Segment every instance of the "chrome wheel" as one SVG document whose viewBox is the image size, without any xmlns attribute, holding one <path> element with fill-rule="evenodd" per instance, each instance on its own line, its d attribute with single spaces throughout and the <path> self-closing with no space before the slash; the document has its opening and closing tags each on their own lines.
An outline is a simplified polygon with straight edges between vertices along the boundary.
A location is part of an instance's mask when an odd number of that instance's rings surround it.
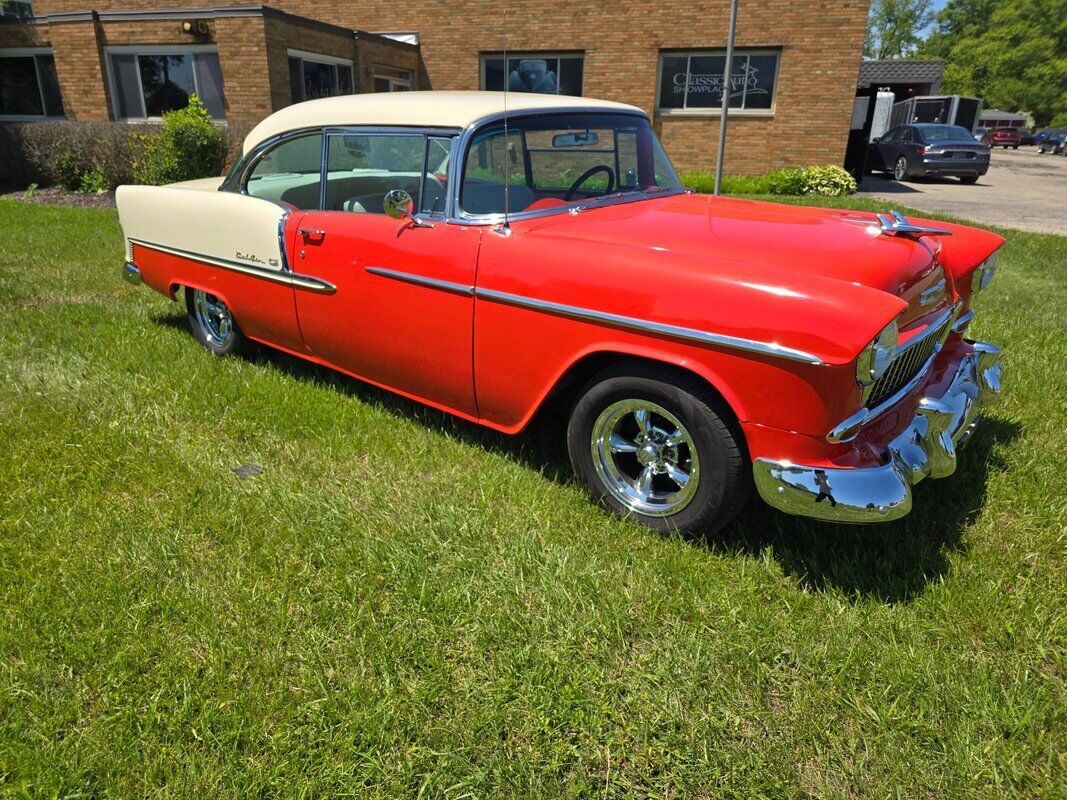
<svg viewBox="0 0 1067 800">
<path fill-rule="evenodd" d="M 905 157 L 900 157 L 896 163 L 894 173 L 895 180 L 904 180 L 907 173 L 907 163 Z"/>
<path fill-rule="evenodd" d="M 216 296 L 200 290 L 193 290 L 193 302 L 194 314 L 197 324 L 208 343 L 220 348 L 224 347 L 229 344 L 234 335 L 234 328 L 233 319 L 230 311 L 224 302 Z"/>
<path fill-rule="evenodd" d="M 615 402 L 604 409 L 592 426 L 591 447 L 594 467 L 605 488 L 620 503 L 638 513 L 651 516 L 667 516 L 679 512 L 692 501 L 699 483 L 699 463 L 692 437 L 681 422 L 662 406 L 647 400 L 630 399 Z"/>
</svg>

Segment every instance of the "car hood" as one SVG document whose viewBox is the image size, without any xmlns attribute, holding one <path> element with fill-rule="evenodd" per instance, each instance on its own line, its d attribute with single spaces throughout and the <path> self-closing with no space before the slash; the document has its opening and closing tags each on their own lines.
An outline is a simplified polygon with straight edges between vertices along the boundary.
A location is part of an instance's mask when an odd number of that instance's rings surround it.
<svg viewBox="0 0 1067 800">
<path fill-rule="evenodd" d="M 751 274 L 758 273 L 766 291 L 808 290 L 810 282 L 827 280 L 873 288 L 903 299 L 908 305 L 902 323 L 940 308 L 952 301 L 948 294 L 926 293 L 924 304 L 919 297 L 940 282 L 945 275 L 935 258 L 939 245 L 932 236 L 921 241 L 883 234 L 874 213 L 806 207 L 695 194 L 686 194 L 584 209 L 580 213 L 545 217 L 529 230 L 535 236 L 569 238 L 602 243 L 605 255 L 612 248 L 641 248 L 674 255 L 671 269 L 706 271 L 713 270 L 745 280 L 747 266 Z"/>
</svg>

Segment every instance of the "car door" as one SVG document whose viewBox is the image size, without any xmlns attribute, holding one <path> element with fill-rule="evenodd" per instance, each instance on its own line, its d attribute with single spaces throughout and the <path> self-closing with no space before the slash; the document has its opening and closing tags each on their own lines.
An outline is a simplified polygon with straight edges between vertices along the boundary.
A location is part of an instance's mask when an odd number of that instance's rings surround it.
<svg viewBox="0 0 1067 800">
<path fill-rule="evenodd" d="M 294 269 L 329 282 L 337 288 L 333 294 L 297 293 L 298 320 L 305 344 L 316 357 L 362 378 L 438 406 L 476 416 L 472 360 L 473 291 L 480 229 L 444 222 L 452 138 L 405 131 L 377 132 L 354 130 L 327 132 L 325 181 L 320 210 L 307 212 L 292 231 Z M 397 220 L 383 213 L 385 195 L 398 188 L 412 195 L 416 217 Z"/>
<path fill-rule="evenodd" d="M 881 137 L 876 140 L 877 163 L 874 168 L 885 170 L 891 170 L 895 159 L 895 146 L 894 141 L 895 137 L 899 135 L 901 128 L 896 128 L 888 131 Z"/>
</svg>

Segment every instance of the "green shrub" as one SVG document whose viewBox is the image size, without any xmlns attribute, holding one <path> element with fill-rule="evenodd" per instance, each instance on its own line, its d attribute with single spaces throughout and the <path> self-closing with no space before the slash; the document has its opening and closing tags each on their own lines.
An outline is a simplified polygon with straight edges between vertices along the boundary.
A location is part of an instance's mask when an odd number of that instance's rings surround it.
<svg viewBox="0 0 1067 800">
<path fill-rule="evenodd" d="M 191 95 L 189 105 L 180 110 L 164 113 L 161 127 L 155 135 L 137 135 L 142 148 L 134 166 L 134 178 L 139 183 L 158 185 L 219 175 L 228 151 L 227 134 L 215 125 L 206 109 L 196 96 Z"/>
<path fill-rule="evenodd" d="M 834 165 L 825 165 L 827 166 L 805 168 L 804 185 L 803 194 L 808 194 L 826 196 L 846 196 L 855 193 L 857 185 L 853 177 L 841 167 Z"/>
<path fill-rule="evenodd" d="M 81 189 L 84 175 L 91 174 L 97 185 L 109 190 L 122 183 L 130 183 L 133 177 L 133 162 L 136 154 L 135 127 L 124 123 L 44 121 L 0 125 L 0 182 L 18 185 L 33 182 L 43 186 L 58 185 L 73 190 Z"/>
<path fill-rule="evenodd" d="M 828 196 L 842 196 L 854 193 L 856 189 L 856 182 L 843 168 L 832 165 L 818 167 L 791 167 L 774 170 L 759 176 L 723 176 L 722 187 L 723 194 L 761 194 L 798 196 L 808 194 Z M 703 171 L 693 171 L 680 174 L 682 184 L 693 191 L 709 194 L 713 192 L 715 176 L 713 172 Z"/>
</svg>

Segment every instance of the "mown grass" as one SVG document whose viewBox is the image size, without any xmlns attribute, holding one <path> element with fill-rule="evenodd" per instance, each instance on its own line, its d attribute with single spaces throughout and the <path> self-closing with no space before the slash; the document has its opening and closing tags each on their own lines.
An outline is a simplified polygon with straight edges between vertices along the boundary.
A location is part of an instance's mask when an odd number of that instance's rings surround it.
<svg viewBox="0 0 1067 800">
<path fill-rule="evenodd" d="M 550 419 L 518 438 L 500 437 L 278 354 L 219 361 L 193 343 L 178 305 L 119 282 L 120 236 L 114 212 L 42 207 L 4 200 L 0 213 L 0 797 L 931 797 L 1063 797 L 1065 738 L 1065 345 L 1067 238 L 1009 231 L 998 280 L 978 305 L 975 333 L 1006 348 L 1007 396 L 989 411 L 954 477 L 921 485 L 914 514 L 902 522 L 870 528 L 835 527 L 790 518 L 753 504 L 738 524 L 710 541 L 662 537 L 598 511 L 569 478 L 559 430 Z M 242 480 L 232 470 L 250 463 L 264 471 Z M 851 197 L 836 205 L 883 207 Z"/>
</svg>

